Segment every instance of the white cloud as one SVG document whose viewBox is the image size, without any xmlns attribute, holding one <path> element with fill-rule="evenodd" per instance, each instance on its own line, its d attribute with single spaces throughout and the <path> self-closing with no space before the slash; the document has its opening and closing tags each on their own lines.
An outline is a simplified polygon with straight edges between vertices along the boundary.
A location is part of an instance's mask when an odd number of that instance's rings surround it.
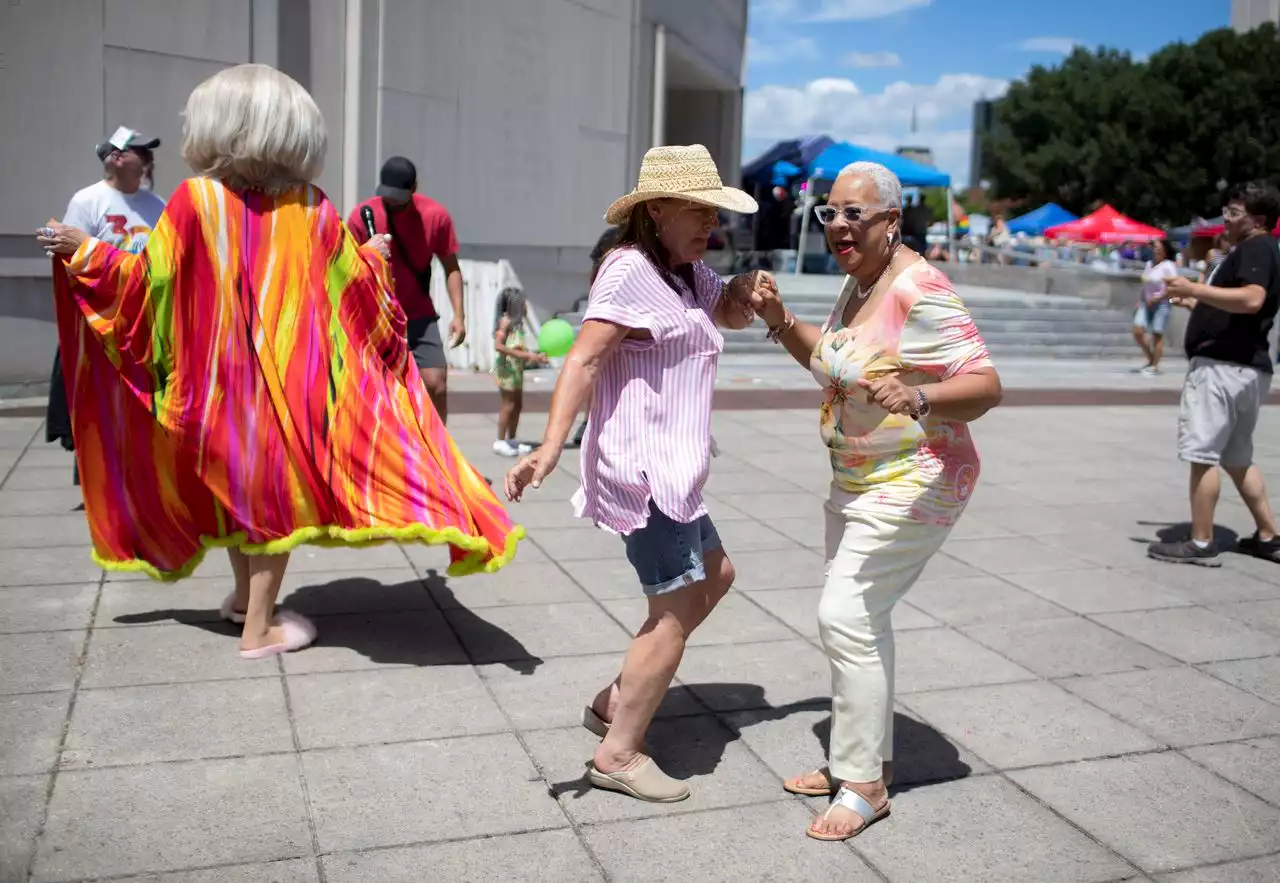
<svg viewBox="0 0 1280 883">
<path fill-rule="evenodd" d="M 784 41 L 765 43 L 751 36 L 747 37 L 747 54 L 748 64 L 762 65 L 773 64 L 798 59 L 813 59 L 818 57 L 819 53 L 816 41 L 809 37 L 794 37 Z"/>
<path fill-rule="evenodd" d="M 901 57 L 897 53 L 889 51 L 881 51 L 877 52 L 851 52 L 842 59 L 843 66 L 859 69 L 892 68 L 902 67 Z"/>
<path fill-rule="evenodd" d="M 1048 53 L 1066 55 L 1070 54 L 1078 44 L 1075 39 L 1066 37 L 1044 36 L 1026 38 L 1017 44 L 1017 48 L 1027 52 Z"/>
<path fill-rule="evenodd" d="M 914 84 L 901 81 L 888 85 L 882 92 L 863 93 L 851 79 L 822 78 L 802 87 L 767 85 L 747 93 L 744 112 L 744 137 L 748 144 L 762 149 L 777 140 L 818 133 L 887 151 L 908 143 L 933 148 L 938 167 L 950 173 L 957 182 L 967 181 L 972 104 L 979 99 L 1000 97 L 1006 91 L 1009 81 L 972 74 L 945 74 L 933 83 Z M 914 116 L 920 132 L 909 133 Z"/>
<path fill-rule="evenodd" d="M 930 6 L 933 0 L 815 0 L 751 0 L 749 10 L 750 16 L 768 19 L 798 18 L 803 21 L 814 22 L 849 21 L 869 20 L 888 17 L 911 9 Z"/>
<path fill-rule="evenodd" d="M 889 17 L 916 8 L 931 6 L 932 0 L 820 0 L 818 11 L 807 18 L 807 20 L 817 22 L 868 20 Z"/>
</svg>

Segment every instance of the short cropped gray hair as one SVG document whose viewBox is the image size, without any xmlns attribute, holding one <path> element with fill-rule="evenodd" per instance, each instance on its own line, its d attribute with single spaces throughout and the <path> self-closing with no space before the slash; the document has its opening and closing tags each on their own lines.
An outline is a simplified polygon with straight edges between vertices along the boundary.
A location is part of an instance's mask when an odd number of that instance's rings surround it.
<svg viewBox="0 0 1280 883">
<path fill-rule="evenodd" d="M 894 173 L 886 167 L 880 164 L 868 161 L 858 161 L 845 166 L 840 172 L 838 177 L 857 175 L 865 176 L 874 183 L 882 205 L 902 209 L 902 186 L 900 181 Z"/>
<path fill-rule="evenodd" d="M 196 174 L 219 179 L 235 190 L 249 189 L 274 195 L 315 179 L 321 173 L 327 148 L 327 135 L 322 115 L 311 96 L 300 84 L 276 69 L 260 64 L 243 64 L 223 70 L 201 83 L 189 96 L 184 112 L 182 156 Z"/>
</svg>

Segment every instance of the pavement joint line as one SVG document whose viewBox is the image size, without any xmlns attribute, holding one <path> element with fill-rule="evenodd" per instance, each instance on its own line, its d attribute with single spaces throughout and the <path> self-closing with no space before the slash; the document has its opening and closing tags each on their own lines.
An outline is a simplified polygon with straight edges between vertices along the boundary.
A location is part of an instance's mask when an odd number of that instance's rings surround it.
<svg viewBox="0 0 1280 883">
<path fill-rule="evenodd" d="M 741 740 L 741 734 L 731 726 L 728 723 L 723 714 L 713 709 L 697 694 L 696 690 L 691 689 L 685 682 L 679 679 L 678 667 L 677 671 L 673 677 L 672 683 L 688 688 L 692 698 L 698 707 L 702 708 L 710 717 L 716 721 L 718 725 L 726 730 L 732 735 L 736 737 L 734 741 L 738 742 L 740 747 L 763 769 L 777 774 L 755 751 L 751 746 Z M 617 618 L 605 605 L 602 599 L 596 598 L 579 579 L 569 572 L 558 558 L 552 556 L 537 543 L 536 539 L 531 539 L 538 547 L 564 575 L 589 596 L 592 603 L 606 616 L 612 620 L 630 635 L 632 631 Z M 855 855 L 877 876 L 887 883 L 888 879 L 869 859 L 853 849 L 852 845 L 846 842 L 846 848 Z M 572 820 L 572 816 L 557 797 L 557 803 L 561 805 L 562 809 L 569 818 L 576 824 L 576 820 Z M 575 833 L 578 833 L 579 838 L 585 847 L 586 841 L 575 827 Z M 810 810 L 811 814 L 816 814 L 807 804 L 801 801 L 801 805 Z M 608 874 L 604 870 L 602 862 L 600 867 L 605 876 L 606 880 L 610 879 Z M 764 642 L 742 642 L 734 646 L 739 646 L 743 644 L 766 643 Z M 787 629 L 794 634 L 799 634 L 793 629 L 784 623 Z M 597 860 L 593 852 L 589 851 L 592 856 L 594 862 Z M 730 586 L 730 589 L 725 592 L 732 590 L 733 586 Z M 618 664 L 620 669 L 621 663 Z"/>
<path fill-rule="evenodd" d="M 4 489 L 10 477 L 14 474 L 22 460 L 30 450 L 36 436 L 43 426 L 43 422 L 39 425 L 34 427 L 29 438 L 11 467 L 6 471 L 0 481 L 0 490 Z"/>
<path fill-rule="evenodd" d="M 438 601 L 427 585 L 424 577 L 421 583 L 424 591 L 444 621 L 446 626 L 468 660 L 472 672 L 482 685 L 486 693 L 510 728 L 509 732 L 517 742 L 531 766 L 545 785 L 548 794 L 555 803 L 579 844 L 604 881 L 609 881 L 610 877 L 601 859 L 592 848 L 578 825 L 577 821 L 555 794 L 554 789 L 546 770 L 539 762 L 520 730 L 515 724 L 506 708 L 498 699 L 489 680 L 482 675 L 471 651 L 452 621 L 446 616 Z M 401 546 L 401 551 L 406 560 L 413 565 L 406 550 Z"/>
<path fill-rule="evenodd" d="M 1146 877 L 1145 872 L 1138 863 L 1103 841 L 1082 826 L 1077 824 L 1057 809 L 1028 790 L 1008 775 L 1011 770 L 1003 769 L 993 766 L 993 774 L 1002 779 L 1045 810 L 1104 851 L 1117 857 L 1136 872 L 1138 877 Z M 942 732 L 925 716 L 919 716 L 921 721 L 938 732 Z M 1044 766 L 1058 766 L 1071 765 L 1059 763 Z M 1073 763 L 1084 763 L 1088 760 L 1080 760 Z M 1145 752 L 1151 754 L 1165 752 Z"/>
<path fill-rule="evenodd" d="M 292 751 L 286 752 L 293 757 L 300 787 L 304 812 L 305 810 L 313 861 L 315 866 L 318 883 L 327 883 L 327 874 L 320 856 L 320 845 L 313 804 L 306 775 L 303 753 L 286 672 L 284 668 L 282 655 L 278 654 L 273 661 L 276 669 L 282 691 L 292 744 Z"/>
<path fill-rule="evenodd" d="M 1231 787 L 1236 788 L 1274 809 L 1280 809 L 1280 801 L 1269 799 L 1241 782 L 1232 781 L 1220 772 L 1208 766 L 1186 753 L 1188 749 L 1205 746 L 1187 746 L 1183 748 L 1176 748 L 1176 752 L 1194 765 L 1201 768 L 1215 778 Z M 1242 744 L 1260 739 L 1274 738 L 1276 734 L 1256 736 L 1221 744 Z"/>
<path fill-rule="evenodd" d="M 230 870 L 243 867 L 256 867 L 306 859 L 307 855 L 291 855 L 278 858 L 246 863 L 240 862 L 209 865 L 190 866 L 168 870 L 147 870 L 107 875 L 97 875 L 86 878 L 66 878 L 55 883 L 107 883 L 118 880 L 131 880 L 147 877 L 206 871 Z"/>
<path fill-rule="evenodd" d="M 79 687 L 83 678 L 93 634 L 92 626 L 101 598 L 104 575 L 100 575 L 97 590 L 77 662 L 74 679 L 68 696 L 68 705 L 59 736 L 54 762 L 50 771 L 44 801 L 35 830 L 28 842 L 30 851 L 26 867 L 26 879 L 32 879 L 39 856 L 39 846 L 47 825 L 51 805 L 76 706 Z"/>
</svg>

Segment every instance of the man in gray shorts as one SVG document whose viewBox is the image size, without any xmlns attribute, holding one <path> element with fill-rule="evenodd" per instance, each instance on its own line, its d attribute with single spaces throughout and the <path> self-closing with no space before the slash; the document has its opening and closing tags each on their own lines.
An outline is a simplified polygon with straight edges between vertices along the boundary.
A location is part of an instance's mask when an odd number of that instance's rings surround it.
<svg viewBox="0 0 1280 883">
<path fill-rule="evenodd" d="M 1224 210 L 1226 234 L 1234 248 L 1203 284 L 1179 276 L 1166 283 L 1173 304 L 1192 308 L 1184 344 L 1190 363 L 1182 394 L 1178 443 L 1180 460 L 1190 463 L 1192 526 L 1189 540 L 1150 544 L 1147 554 L 1157 560 L 1214 567 L 1222 564 L 1213 537 L 1214 514 L 1220 491 L 1219 466 L 1230 476 L 1255 521 L 1256 533 L 1240 541 L 1238 551 L 1280 563 L 1280 533 L 1261 472 L 1253 461 L 1253 436 L 1262 404 L 1271 386 L 1273 366 L 1268 339 L 1280 302 L 1280 248 L 1271 234 L 1280 216 L 1280 194 L 1267 185 L 1249 184 L 1231 192 Z"/>
</svg>

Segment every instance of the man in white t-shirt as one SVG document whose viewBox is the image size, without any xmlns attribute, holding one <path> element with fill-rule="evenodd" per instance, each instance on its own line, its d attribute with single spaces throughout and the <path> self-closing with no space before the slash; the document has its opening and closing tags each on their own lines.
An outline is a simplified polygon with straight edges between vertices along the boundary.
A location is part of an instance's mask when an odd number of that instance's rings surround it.
<svg viewBox="0 0 1280 883">
<path fill-rule="evenodd" d="M 142 185 L 152 179 L 154 164 L 153 150 L 161 144 L 159 139 L 146 137 L 127 127 L 119 127 L 110 138 L 95 148 L 104 170 L 104 179 L 82 189 L 72 196 L 62 220 L 64 224 L 77 227 L 93 237 L 125 251 L 140 253 L 164 209 L 164 201 Z M 59 441 L 67 451 L 74 448 L 59 351 L 55 356 L 50 388 L 46 428 L 46 442 Z M 79 483 L 77 469 L 72 480 Z"/>
</svg>

